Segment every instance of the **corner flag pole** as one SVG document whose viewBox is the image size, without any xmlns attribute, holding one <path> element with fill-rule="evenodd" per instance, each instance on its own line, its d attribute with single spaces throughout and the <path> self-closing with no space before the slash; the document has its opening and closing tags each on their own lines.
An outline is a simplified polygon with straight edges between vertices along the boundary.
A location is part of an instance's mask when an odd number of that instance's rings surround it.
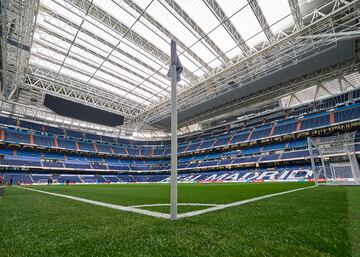
<svg viewBox="0 0 360 257">
<path fill-rule="evenodd" d="M 178 76 L 177 71 L 179 63 L 176 53 L 176 43 L 173 41 L 171 41 L 171 65 L 170 69 L 171 79 L 171 219 L 176 221 L 177 217 L 177 88 Z"/>
</svg>

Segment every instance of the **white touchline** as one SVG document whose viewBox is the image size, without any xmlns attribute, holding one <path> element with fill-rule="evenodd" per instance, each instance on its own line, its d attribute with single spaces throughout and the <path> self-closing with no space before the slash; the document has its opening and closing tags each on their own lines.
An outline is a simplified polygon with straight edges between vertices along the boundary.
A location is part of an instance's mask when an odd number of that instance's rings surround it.
<svg viewBox="0 0 360 257">
<path fill-rule="evenodd" d="M 66 195 L 54 193 L 49 192 L 25 187 L 16 187 L 21 189 L 33 191 L 46 194 L 65 198 L 78 201 L 109 208 L 124 211 L 137 213 L 154 217 L 159 218 L 161 218 L 170 219 L 170 215 L 165 213 L 156 212 L 147 210 L 140 209 L 124 206 L 106 203 L 98 201 L 91 200 L 83 198 Z"/>
<path fill-rule="evenodd" d="M 301 188 L 291 190 L 272 194 L 257 197 L 240 201 L 213 207 L 196 211 L 189 212 L 181 214 L 178 215 L 178 219 L 200 215 L 206 213 L 224 209 L 226 208 L 238 206 L 249 203 L 272 197 L 286 194 L 294 192 L 308 189 L 316 187 L 316 185 L 312 186 Z"/>
<path fill-rule="evenodd" d="M 170 214 L 163 213 L 141 209 L 138 209 L 142 207 L 165 206 L 170 206 L 170 204 L 152 204 L 129 206 L 125 206 L 106 203 L 87 199 L 73 196 L 66 195 L 55 193 L 24 187 L 16 187 L 26 190 L 33 191 L 46 194 L 65 198 L 78 201 L 109 208 L 124 211 L 136 213 L 154 217 L 159 218 L 170 219 Z M 220 210 L 245 204 L 277 196 L 317 187 L 317 185 L 309 186 L 310 187 L 299 188 L 291 190 L 257 197 L 227 204 L 219 204 L 221 205 L 213 204 L 191 203 L 180 203 L 177 205 L 184 206 L 212 206 L 212 207 L 200 210 L 183 213 L 176 215 L 178 219 L 196 216 L 202 214 Z"/>
<path fill-rule="evenodd" d="M 222 206 L 222 204 L 216 204 L 198 203 L 179 203 L 176 205 L 181 206 L 202 206 L 209 207 L 218 206 Z M 128 206 L 133 208 L 150 207 L 155 207 L 168 206 L 172 205 L 169 203 L 165 203 L 161 204 L 148 204 L 140 205 Z"/>
</svg>

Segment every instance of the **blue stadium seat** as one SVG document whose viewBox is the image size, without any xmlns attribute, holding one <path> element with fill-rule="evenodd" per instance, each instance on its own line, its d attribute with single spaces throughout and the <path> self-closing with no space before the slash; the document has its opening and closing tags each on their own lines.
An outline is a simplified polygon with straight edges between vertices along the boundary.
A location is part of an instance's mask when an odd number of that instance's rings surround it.
<svg viewBox="0 0 360 257">
<path fill-rule="evenodd" d="M 79 149 L 80 150 L 84 151 L 95 152 L 95 150 L 93 145 L 94 144 L 89 142 L 83 141 L 78 141 Z"/>
<path fill-rule="evenodd" d="M 109 145 L 103 144 L 97 143 L 99 144 L 96 144 L 97 151 L 100 153 L 109 153 L 111 154 L 112 152 Z"/>
<path fill-rule="evenodd" d="M 300 139 L 302 140 L 297 140 L 289 142 L 288 146 L 286 147 L 290 149 L 291 148 L 296 148 L 307 147 L 307 140 L 305 139 Z"/>
<path fill-rule="evenodd" d="M 13 149 L 1 148 L 0 149 L 0 155 L 13 155 L 14 152 Z"/>
<path fill-rule="evenodd" d="M 261 129 L 257 130 L 259 129 L 254 130 L 251 135 L 250 140 L 258 139 L 263 138 L 268 136 L 272 128 L 270 127 L 266 127 L 268 128 Z"/>
<path fill-rule="evenodd" d="M 62 135 L 63 136 L 65 134 L 63 129 L 55 127 L 49 126 L 44 125 L 43 128 L 44 126 L 45 132 L 46 132 L 50 134 L 58 135 Z"/>
<path fill-rule="evenodd" d="M 18 125 L 21 127 L 31 129 L 29 130 L 38 131 L 42 131 L 42 125 L 35 123 L 21 120 Z"/>
<path fill-rule="evenodd" d="M 280 142 L 282 143 L 275 143 L 268 145 L 264 146 L 262 149 L 262 151 L 270 151 L 281 150 L 285 149 L 285 142 Z"/>
<path fill-rule="evenodd" d="M 199 150 L 201 149 L 205 149 L 212 148 L 210 147 L 214 144 L 215 140 L 206 140 L 204 141 L 200 144 L 198 148 Z"/>
<path fill-rule="evenodd" d="M 235 134 L 231 141 L 231 144 L 235 144 L 241 142 L 246 141 L 248 137 L 250 132 L 248 131 L 244 131 L 246 132 L 240 132 Z"/>
<path fill-rule="evenodd" d="M 84 137 L 83 133 L 79 132 L 80 131 L 66 130 L 66 136 L 69 137 L 79 139 L 85 138 Z"/>
<path fill-rule="evenodd" d="M 83 169 L 91 169 L 91 167 L 89 163 L 82 162 L 66 161 L 65 160 L 64 165 L 66 168 Z"/>
<path fill-rule="evenodd" d="M 5 141 L 12 143 L 21 144 L 30 144 L 30 135 L 28 131 L 24 131 L 8 129 L 5 129 Z"/>
<path fill-rule="evenodd" d="M 140 153 L 138 148 L 127 148 L 128 154 L 131 156 L 139 156 L 140 154 Z"/>
<path fill-rule="evenodd" d="M 303 151 L 295 151 L 285 152 L 281 155 L 281 159 L 291 159 L 300 158 L 304 158 L 309 156 L 309 151 L 305 150 Z"/>
<path fill-rule="evenodd" d="M 270 155 L 265 155 L 261 157 L 261 161 L 271 161 L 278 160 L 280 155 L 281 154 L 268 154 Z"/>
<path fill-rule="evenodd" d="M 127 153 L 124 147 L 120 146 L 117 146 L 113 145 L 111 146 L 114 151 L 115 154 L 120 155 L 127 155 Z"/>
<path fill-rule="evenodd" d="M 278 123 L 275 127 L 272 135 L 274 136 L 277 135 L 282 135 L 291 133 L 296 131 L 297 125 L 297 121 L 291 121 L 293 122 L 282 123 Z"/>
<path fill-rule="evenodd" d="M 36 145 L 45 147 L 49 147 L 49 148 L 53 147 L 53 140 L 52 136 L 47 135 L 33 134 L 34 142 Z"/>
<path fill-rule="evenodd" d="M 58 137 L 57 139 L 58 145 L 60 148 L 72 150 L 77 150 L 75 143 L 75 141 L 68 139 L 66 139 L 62 137 Z"/>
<path fill-rule="evenodd" d="M 1 116 L 0 117 L 0 124 L 15 126 L 17 125 L 17 120 L 12 118 Z"/>
<path fill-rule="evenodd" d="M 353 120 L 360 119 L 360 106 L 357 106 L 353 107 L 352 105 L 337 109 L 334 113 L 334 119 L 335 123 L 336 123 Z"/>
<path fill-rule="evenodd" d="M 91 163 L 91 167 L 94 169 L 107 170 L 108 168 L 106 164 L 100 163 Z"/>
<path fill-rule="evenodd" d="M 56 168 L 64 168 L 63 162 L 57 161 L 42 161 L 42 165 L 43 167 Z"/>
<path fill-rule="evenodd" d="M 252 148 L 248 148 L 242 149 L 241 154 L 244 155 L 248 155 L 258 153 L 262 152 L 261 151 L 261 147 L 250 147 Z"/>
<path fill-rule="evenodd" d="M 219 162 L 219 166 L 223 165 L 227 165 L 232 164 L 233 160 L 231 159 L 224 159 Z"/>
<path fill-rule="evenodd" d="M 326 115 L 322 115 L 310 118 L 305 118 L 301 120 L 301 130 L 317 128 L 318 127 L 328 126 L 330 123 L 330 115 L 328 114 L 324 114 Z"/>
<path fill-rule="evenodd" d="M 189 146 L 186 150 L 186 152 L 194 151 L 197 150 L 201 143 L 199 142 L 195 143 L 191 143 Z"/>
<path fill-rule="evenodd" d="M 227 145 L 231 137 L 232 136 L 226 135 L 228 136 L 225 136 L 217 138 L 216 143 L 215 141 L 214 147 L 222 146 Z"/>
</svg>

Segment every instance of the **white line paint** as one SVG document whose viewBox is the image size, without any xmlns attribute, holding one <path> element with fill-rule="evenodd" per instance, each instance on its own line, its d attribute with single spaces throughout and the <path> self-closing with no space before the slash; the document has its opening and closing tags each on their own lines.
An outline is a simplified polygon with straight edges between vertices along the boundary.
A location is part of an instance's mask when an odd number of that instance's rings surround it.
<svg viewBox="0 0 360 257">
<path fill-rule="evenodd" d="M 209 208 L 196 211 L 189 212 L 181 214 L 178 215 L 178 219 L 200 215 L 206 213 L 224 209 L 227 208 L 238 206 L 249 203 L 273 197 L 299 191 L 308 189 L 316 187 L 316 185 L 314 186 L 307 187 L 303 188 L 300 188 L 282 192 L 266 195 L 249 199 L 231 203 L 229 204 L 222 205 Z"/>
<path fill-rule="evenodd" d="M 178 206 L 202 206 L 206 207 L 223 206 L 220 204 L 216 204 L 198 203 L 178 203 Z M 134 208 L 151 207 L 172 206 L 170 205 L 172 204 L 166 203 L 162 204 L 148 204 L 140 205 L 128 206 Z"/>
<path fill-rule="evenodd" d="M 141 214 L 158 218 L 170 219 L 170 214 L 163 213 L 152 211 L 147 210 L 137 209 L 141 207 L 164 206 L 170 206 L 170 204 L 152 204 L 144 205 L 128 206 L 124 206 L 106 203 L 87 199 L 83 198 L 60 194 L 24 187 L 16 187 L 26 190 L 37 192 L 69 199 L 87 203 L 91 204 L 105 207 L 122 211 L 131 212 Z M 196 216 L 202 214 L 220 210 L 245 204 L 269 198 L 276 196 L 283 195 L 312 188 L 317 187 L 316 185 L 307 187 L 295 189 L 287 191 L 271 194 L 257 197 L 240 201 L 222 205 L 211 204 L 189 203 L 178 204 L 178 205 L 201 206 L 212 206 L 212 207 L 200 210 L 180 214 L 179 213 L 177 217 L 178 219 Z"/>
<path fill-rule="evenodd" d="M 22 189 L 41 193 L 60 197 L 78 201 L 87 203 L 95 205 L 123 211 L 136 213 L 154 217 L 159 218 L 170 219 L 170 215 L 165 213 L 156 212 L 147 210 L 139 209 L 131 207 L 124 206 L 112 204 L 96 201 L 83 198 L 66 195 L 54 193 L 49 192 L 40 190 L 32 189 L 25 187 L 16 187 Z"/>
</svg>

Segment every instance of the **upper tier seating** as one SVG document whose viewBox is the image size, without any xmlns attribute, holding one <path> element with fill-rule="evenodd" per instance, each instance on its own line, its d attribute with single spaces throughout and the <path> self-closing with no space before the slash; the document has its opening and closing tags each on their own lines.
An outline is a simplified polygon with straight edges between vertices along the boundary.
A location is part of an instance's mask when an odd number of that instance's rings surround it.
<svg viewBox="0 0 360 257">
<path fill-rule="evenodd" d="M 360 103 L 354 101 L 335 106 L 342 99 L 352 99 L 360 96 L 360 90 L 355 90 L 352 97 L 347 92 L 345 98 L 337 97 L 322 100 L 317 103 L 298 107 L 286 111 L 278 110 L 274 112 L 261 114 L 244 121 L 240 120 L 231 125 L 222 125 L 216 128 L 206 130 L 201 133 L 179 137 L 178 154 L 186 154 L 211 149 L 218 151 L 221 146 L 236 145 L 246 142 L 256 141 L 270 137 L 276 137 L 302 131 L 309 130 L 355 120 L 360 120 Z M 162 157 L 170 157 L 169 140 L 155 141 L 136 141 L 128 139 L 111 137 L 52 127 L 18 119 L 0 117 L 0 121 L 5 124 L 1 130 L 0 141 L 12 144 L 36 145 L 46 149 L 63 149 L 75 152 L 89 152 L 93 154 L 114 155 L 135 158 L 147 157 L 148 159 Z M 271 144 L 260 148 L 244 149 L 240 152 L 234 154 L 232 156 L 261 154 L 263 152 L 270 152 L 285 149 L 284 145 Z M 306 147 L 306 142 L 289 142 L 289 148 L 298 144 Z M 320 106 L 326 108 L 333 107 L 329 110 L 315 111 Z M 296 113 L 301 116 L 290 117 Z M 261 160 L 276 157 L 265 157 Z M 31 130 L 20 129 L 22 127 Z"/>
<path fill-rule="evenodd" d="M 264 126 L 255 128 L 251 135 L 250 140 L 258 139 L 268 137 L 270 132 L 272 128 L 272 126 L 271 125 L 268 125 Z"/>
<path fill-rule="evenodd" d="M 296 151 L 284 152 L 281 157 L 283 159 L 288 159 L 301 158 L 308 157 L 309 155 L 309 151 L 307 150 L 303 151 Z"/>
<path fill-rule="evenodd" d="M 97 152 L 101 153 L 105 153 L 112 154 L 112 151 L 109 145 L 99 143 L 95 145 L 97 150 Z"/>
<path fill-rule="evenodd" d="M 350 120 L 359 119 L 360 115 L 360 103 L 356 104 L 337 108 L 334 112 L 334 115 L 335 123 L 342 122 Z"/>
<path fill-rule="evenodd" d="M 78 145 L 80 150 L 86 151 L 95 152 L 94 144 L 89 142 L 83 141 L 78 141 Z"/>
<path fill-rule="evenodd" d="M 29 131 L 13 130 L 5 130 L 5 141 L 12 143 L 21 144 L 30 144 L 30 135 Z"/>
<path fill-rule="evenodd" d="M 320 127 L 322 127 L 330 125 L 330 115 L 327 113 L 323 113 L 319 114 L 316 114 L 305 116 L 304 117 L 301 121 L 301 130 L 312 129 Z"/>
<path fill-rule="evenodd" d="M 34 133 L 33 137 L 34 141 L 34 144 L 39 146 L 48 147 L 52 147 L 53 145 L 53 138 L 48 136 L 35 133 Z"/>
<path fill-rule="evenodd" d="M 274 136 L 284 134 L 288 134 L 296 131 L 297 126 L 298 122 L 298 121 L 294 119 L 290 119 L 285 121 L 279 122 L 276 124 L 272 135 Z"/>
<path fill-rule="evenodd" d="M 248 139 L 250 133 L 247 129 L 246 131 L 241 131 L 237 133 L 234 134 L 234 136 L 230 142 L 230 144 L 235 144 L 240 142 L 245 141 Z"/>
<path fill-rule="evenodd" d="M 61 148 L 72 150 L 77 150 L 76 144 L 74 143 L 76 142 L 70 139 L 66 139 L 61 137 L 58 137 L 57 140 L 58 146 Z"/>
</svg>

